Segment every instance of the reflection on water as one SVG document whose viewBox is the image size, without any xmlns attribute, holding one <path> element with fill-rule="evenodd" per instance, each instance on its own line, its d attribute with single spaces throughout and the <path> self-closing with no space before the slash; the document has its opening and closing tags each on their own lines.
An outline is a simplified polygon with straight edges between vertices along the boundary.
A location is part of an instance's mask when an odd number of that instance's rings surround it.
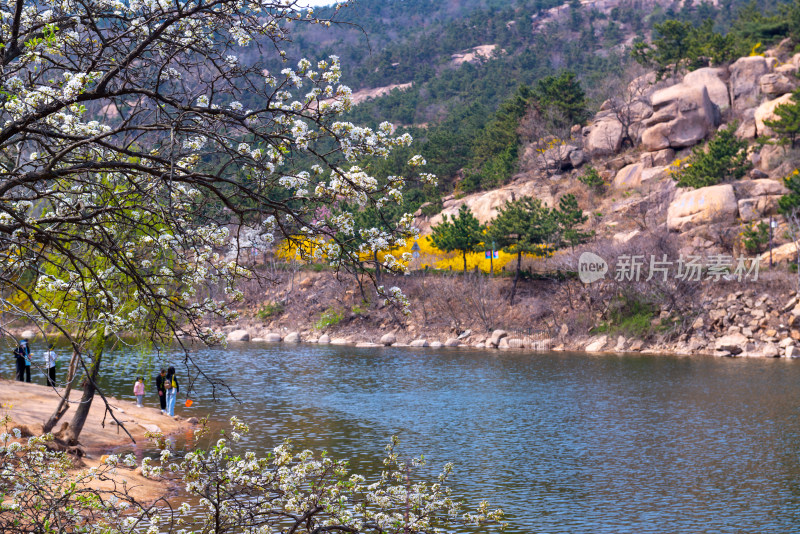
<svg viewBox="0 0 800 534">
<path fill-rule="evenodd" d="M 503 353 L 460 350 L 366 349 L 325 346 L 250 345 L 222 350 L 200 350 L 196 356 L 210 376 L 224 378 L 240 401 L 223 394 L 217 403 L 211 403 L 208 385 L 198 381 L 190 410 L 178 402 L 181 415 L 209 415 L 219 423 L 236 414 L 252 426 L 245 446 L 263 451 L 290 437 L 298 448 L 326 449 L 336 458 L 349 458 L 354 469 L 369 473 L 378 473 L 383 447 L 394 433 L 401 437 L 403 452 L 409 455 L 425 454 L 436 468 L 451 460 L 457 464 L 453 487 L 473 504 L 484 498 L 508 511 L 511 532 L 660 532 L 800 532 L 800 426 L 797 405 L 800 400 L 800 365 L 780 360 L 760 361 L 662 357 Z M 107 363 L 106 385 L 113 395 L 130 398 L 138 358 L 118 352 Z M 151 406 L 158 401 L 151 392 L 146 399 Z"/>
</svg>

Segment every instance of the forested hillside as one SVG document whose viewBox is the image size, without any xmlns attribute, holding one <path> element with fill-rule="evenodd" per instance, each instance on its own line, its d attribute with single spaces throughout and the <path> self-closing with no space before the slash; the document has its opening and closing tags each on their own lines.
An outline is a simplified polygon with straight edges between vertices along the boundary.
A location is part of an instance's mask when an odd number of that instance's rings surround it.
<svg viewBox="0 0 800 534">
<path fill-rule="evenodd" d="M 328 28 L 299 24 L 293 30 L 287 58 L 290 62 L 313 49 L 319 58 L 335 53 L 342 59 L 345 82 L 354 90 L 412 83 L 411 87 L 358 104 L 349 115 L 353 122 L 374 125 L 386 119 L 411 132 L 417 142 L 406 152 L 398 151 L 389 162 L 374 161 L 370 169 L 380 176 L 403 173 L 408 154 L 419 152 L 426 157 L 430 171 L 439 176 L 439 186 L 420 188 L 407 194 L 400 211 L 414 211 L 427 202 L 426 212 L 435 213 L 443 195 L 489 189 L 507 182 L 517 169 L 520 143 L 532 134 L 554 134 L 586 119 L 630 80 L 635 70 L 634 50 L 640 62 L 652 68 L 659 61 L 670 62 L 670 54 L 694 54 L 698 67 L 742 56 L 759 43 L 764 47 L 787 35 L 792 25 L 784 4 L 768 0 L 692 4 L 666 1 L 605 0 L 597 2 L 546 0 L 520 0 L 513 2 L 493 0 L 360 0 L 335 12 L 334 8 L 317 9 L 315 15 L 342 23 Z M 663 45 L 661 59 L 648 55 L 642 45 L 654 38 L 673 42 L 675 50 Z M 523 132 L 520 126 L 533 108 L 547 132 Z M 681 49 L 694 39 L 695 51 Z M 471 50 L 480 46 L 484 55 Z"/>
</svg>

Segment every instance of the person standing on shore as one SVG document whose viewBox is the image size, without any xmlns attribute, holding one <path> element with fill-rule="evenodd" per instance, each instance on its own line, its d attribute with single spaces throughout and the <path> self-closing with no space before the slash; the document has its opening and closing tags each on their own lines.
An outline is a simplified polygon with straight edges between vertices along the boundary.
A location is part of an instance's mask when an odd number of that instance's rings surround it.
<svg viewBox="0 0 800 534">
<path fill-rule="evenodd" d="M 20 381 L 31 382 L 31 362 L 30 358 L 31 352 L 27 339 L 22 339 L 18 348 L 18 353 L 15 350 L 15 355 L 18 354 L 17 358 L 17 380 Z"/>
<path fill-rule="evenodd" d="M 137 380 L 134 385 L 133 392 L 136 397 L 137 401 L 137 407 L 143 407 L 143 398 L 145 390 L 144 385 L 143 379 L 141 376 L 136 378 Z"/>
<path fill-rule="evenodd" d="M 159 401 L 162 414 L 166 413 L 166 394 L 165 383 L 166 371 L 162 368 L 159 375 L 156 379 L 156 390 L 159 397 Z"/>
<path fill-rule="evenodd" d="M 27 344 L 23 345 L 23 341 L 14 349 L 13 353 L 15 358 L 16 368 L 16 381 L 24 381 L 25 359 L 25 349 L 27 348 Z"/>
<path fill-rule="evenodd" d="M 179 390 L 179 386 L 174 367 L 169 367 L 165 379 L 165 386 L 167 394 L 167 414 L 172 417 L 174 413 L 175 406 Z"/>
<path fill-rule="evenodd" d="M 47 376 L 47 385 L 51 387 L 56 387 L 56 369 L 57 355 L 54 350 L 54 346 L 51 342 L 48 347 L 48 350 L 44 353 L 45 365 Z"/>
</svg>

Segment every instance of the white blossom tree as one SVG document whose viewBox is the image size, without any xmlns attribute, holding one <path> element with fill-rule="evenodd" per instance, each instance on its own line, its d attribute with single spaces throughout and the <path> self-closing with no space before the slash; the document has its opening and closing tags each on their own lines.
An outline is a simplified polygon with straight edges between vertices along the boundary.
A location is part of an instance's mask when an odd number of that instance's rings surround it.
<svg viewBox="0 0 800 534">
<path fill-rule="evenodd" d="M 474 512 L 465 512 L 463 504 L 446 485 L 454 466 L 448 463 L 432 483 L 417 477 L 425 458 L 403 461 L 396 450 L 396 439 L 388 446 L 380 475 L 371 480 L 349 471 L 346 462 L 308 451 L 294 452 L 286 442 L 263 457 L 239 449 L 237 443 L 248 426 L 233 418 L 233 429 L 207 448 L 198 448 L 180 457 L 165 447 L 156 463 L 147 458 L 138 466 L 144 476 L 168 485 L 182 486 L 184 502 L 178 507 L 164 497 L 148 504 L 131 495 L 131 484 L 124 484 L 126 471 L 138 467 L 135 455 L 109 456 L 102 466 L 76 470 L 69 455 L 52 450 L 52 435 L 22 440 L 17 428 L 0 433 L 0 496 L 0 530 L 7 534 L 43 534 L 69 532 L 92 534 L 171 534 L 276 533 L 427 534 L 462 531 L 471 526 L 479 532 L 505 527 L 502 509 L 492 509 L 484 500 Z"/>
<path fill-rule="evenodd" d="M 239 298 L 236 279 L 259 274 L 245 267 L 246 247 L 279 239 L 312 240 L 315 254 L 336 265 L 357 263 L 365 235 L 373 235 L 382 249 L 396 245 L 413 233 L 408 214 L 392 229 L 355 229 L 352 214 L 334 208 L 322 221 L 314 217 L 321 206 L 377 207 L 401 200 L 406 179 L 394 176 L 380 182 L 359 167 L 361 157 L 386 157 L 392 149 L 412 142 L 386 122 L 374 130 L 339 120 L 351 105 L 350 90 L 340 83 L 341 69 L 336 56 L 313 63 L 304 59 L 277 72 L 269 72 L 264 58 L 287 58 L 281 46 L 289 40 L 292 24 L 332 24 L 299 7 L 296 0 L 0 0 L 0 301 L 4 330 L 9 320 L 23 320 L 66 336 L 72 344 L 76 366 L 84 375 L 83 396 L 69 429 L 70 442 L 76 442 L 94 396 L 103 350 L 129 332 L 162 344 L 188 334 L 212 344 L 222 338 L 202 325 L 209 314 L 230 318 L 228 303 Z M 402 293 L 395 288 L 380 290 L 395 304 L 408 305 Z M 45 428 L 52 428 L 68 407 L 66 398 Z M 393 257 L 392 268 L 403 268 Z"/>
</svg>

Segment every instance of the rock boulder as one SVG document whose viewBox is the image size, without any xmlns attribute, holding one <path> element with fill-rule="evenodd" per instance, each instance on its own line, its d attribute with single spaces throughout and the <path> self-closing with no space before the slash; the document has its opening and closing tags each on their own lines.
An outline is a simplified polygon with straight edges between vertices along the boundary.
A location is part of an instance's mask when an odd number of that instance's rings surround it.
<svg viewBox="0 0 800 534">
<path fill-rule="evenodd" d="M 728 78 L 728 72 L 722 68 L 705 67 L 688 73 L 684 76 L 683 83 L 692 87 L 697 88 L 705 87 L 708 93 L 710 99 L 718 108 L 722 112 L 730 108 L 730 97 L 727 84 L 725 80 Z"/>
<path fill-rule="evenodd" d="M 227 342 L 248 342 L 250 339 L 250 334 L 247 330 L 239 329 L 240 330 L 235 330 L 227 334 Z"/>
<path fill-rule="evenodd" d="M 760 96 L 760 80 L 762 76 L 768 73 L 769 69 L 766 58 L 760 56 L 742 57 L 734 62 L 730 67 L 730 82 L 732 101 L 732 107 L 735 112 L 739 113 L 749 108 L 754 108 L 759 104 Z"/>
<path fill-rule="evenodd" d="M 284 342 L 289 343 L 298 343 L 301 341 L 299 332 L 292 332 L 288 334 L 284 337 Z"/>
<path fill-rule="evenodd" d="M 644 164 L 640 162 L 628 165 L 622 168 L 616 175 L 613 182 L 613 188 L 617 190 L 623 190 L 635 188 L 642 184 L 642 173 L 644 169 Z"/>
<path fill-rule="evenodd" d="M 778 72 L 771 72 L 760 77 L 759 86 L 761 92 L 766 95 L 781 95 L 792 92 L 798 86 L 798 79 L 793 74 L 789 74 Z"/>
<path fill-rule="evenodd" d="M 385 346 L 389 346 L 395 343 L 396 341 L 396 337 L 394 333 L 390 332 L 383 335 L 380 340 L 380 343 Z"/>
<path fill-rule="evenodd" d="M 747 222 L 761 219 L 767 216 L 776 214 L 778 210 L 778 200 L 789 191 L 778 181 L 767 179 L 759 179 L 739 182 L 735 186 L 736 193 L 739 198 L 738 203 L 739 215 L 742 220 Z"/>
<path fill-rule="evenodd" d="M 652 152 L 670 148 L 681 148 L 695 145 L 709 134 L 718 122 L 718 117 L 705 86 L 697 87 L 684 84 L 679 84 L 655 92 L 652 97 L 654 114 L 644 122 L 646 128 L 642 135 L 642 144 L 645 150 Z"/>
<path fill-rule="evenodd" d="M 780 105 L 792 102 L 792 94 L 790 93 L 775 99 L 764 102 L 755 110 L 754 117 L 756 128 L 756 134 L 759 136 L 773 136 L 774 132 L 764 123 L 767 121 L 776 120 L 780 118 L 774 111 Z"/>
<path fill-rule="evenodd" d="M 738 207 L 733 188 L 729 183 L 690 190 L 685 190 L 676 196 L 668 208 L 667 219 L 668 229 L 672 231 L 683 231 L 704 224 L 723 222 L 733 223 L 738 213 Z"/>
<path fill-rule="evenodd" d="M 740 333 L 735 333 L 733 334 L 727 335 L 720 338 L 715 342 L 715 349 L 719 351 L 730 353 L 732 355 L 738 355 L 744 351 L 749 341 L 747 337 Z"/>
<path fill-rule="evenodd" d="M 614 115 L 608 112 L 601 112 L 593 123 L 583 129 L 583 150 L 592 157 L 599 157 L 612 155 L 617 153 L 621 147 L 623 131 L 622 124 L 618 121 Z"/>
<path fill-rule="evenodd" d="M 597 352 L 602 351 L 606 344 L 607 344 L 608 340 L 607 336 L 603 335 L 595 339 L 585 346 L 585 352 Z"/>
<path fill-rule="evenodd" d="M 508 336 L 508 333 L 504 330 L 498 330 L 493 331 L 489 341 L 488 342 L 490 345 L 497 346 L 499 345 L 500 340 Z"/>
</svg>

